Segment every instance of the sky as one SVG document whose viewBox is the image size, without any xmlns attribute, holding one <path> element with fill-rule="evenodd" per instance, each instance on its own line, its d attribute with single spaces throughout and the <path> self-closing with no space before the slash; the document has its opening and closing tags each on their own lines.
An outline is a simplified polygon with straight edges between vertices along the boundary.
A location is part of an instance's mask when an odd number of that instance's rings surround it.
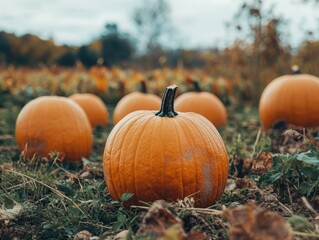
<svg viewBox="0 0 319 240">
<path fill-rule="evenodd" d="M 136 30 L 132 20 L 132 15 L 135 8 L 143 3 L 143 0 L 56 0 L 52 1 L 42 0 L 0 0 L 0 30 L 11 32 L 21 35 L 27 33 L 37 34 L 44 39 L 53 38 L 55 42 L 59 44 L 80 45 L 86 44 L 100 35 L 103 30 L 106 23 L 111 22 L 117 23 L 120 30 L 131 34 L 132 35 L 136 34 Z M 225 23 L 231 20 L 243 1 L 237 0 L 169 0 L 171 12 L 171 22 L 175 29 L 174 34 L 175 44 L 181 47 L 190 48 L 203 48 L 213 46 L 225 46 L 231 43 L 239 35 L 234 31 L 226 30 Z M 311 4 L 300 4 L 301 0 L 264 0 L 267 9 L 275 3 L 274 14 L 279 15 L 291 23 L 285 27 L 286 38 L 293 46 L 297 46 L 303 40 L 305 30 L 315 31 L 317 35 L 314 36 L 319 40 L 319 6 L 315 7 Z"/>
</svg>

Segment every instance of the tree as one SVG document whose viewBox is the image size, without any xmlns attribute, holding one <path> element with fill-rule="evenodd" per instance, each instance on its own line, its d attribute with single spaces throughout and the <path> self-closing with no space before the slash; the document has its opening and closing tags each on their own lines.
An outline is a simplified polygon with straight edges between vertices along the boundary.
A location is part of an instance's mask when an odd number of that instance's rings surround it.
<svg viewBox="0 0 319 240">
<path fill-rule="evenodd" d="M 99 56 L 97 52 L 92 50 L 87 46 L 83 46 L 79 48 L 78 53 L 78 58 L 86 67 L 90 67 L 96 64 L 99 57 Z"/>
<path fill-rule="evenodd" d="M 250 75 L 253 80 L 254 94 L 253 99 L 255 103 L 258 103 L 261 91 L 263 87 L 261 83 L 262 78 L 261 73 L 267 66 L 269 71 L 272 68 L 276 68 L 281 67 L 279 63 L 283 58 L 287 57 L 287 52 L 288 46 L 283 43 L 282 31 L 281 26 L 284 22 L 282 18 L 273 15 L 273 8 L 268 9 L 264 9 L 264 2 L 261 0 L 248 0 L 244 1 L 234 18 L 234 24 L 237 31 L 243 34 L 249 45 L 248 46 L 247 53 L 250 55 L 247 64 L 250 68 Z M 288 64 L 287 60 L 286 64 Z"/>
<path fill-rule="evenodd" d="M 106 28 L 105 34 L 102 37 L 102 55 L 104 59 L 104 63 L 106 66 L 110 66 L 121 63 L 122 61 L 129 60 L 133 54 L 134 52 L 134 47 L 131 41 L 129 36 L 126 34 L 121 34 L 118 30 L 118 28 L 116 24 L 107 24 L 105 28 Z"/>
<path fill-rule="evenodd" d="M 4 32 L 0 32 L 0 62 L 6 63 L 11 61 L 11 47 L 9 42 L 6 36 L 6 33 Z"/>
<path fill-rule="evenodd" d="M 133 13 L 133 20 L 139 33 L 138 38 L 139 39 L 142 51 L 146 52 L 150 57 L 148 61 L 153 65 L 158 63 L 157 61 L 162 51 L 163 45 L 163 39 L 169 35 L 171 29 L 170 16 L 170 9 L 168 3 L 164 0 L 144 0 L 142 5 L 136 9 Z"/>
<path fill-rule="evenodd" d="M 76 55 L 73 51 L 69 50 L 68 50 L 60 56 L 57 61 L 58 65 L 66 67 L 73 67 L 76 63 L 76 59 L 77 61 Z"/>
</svg>

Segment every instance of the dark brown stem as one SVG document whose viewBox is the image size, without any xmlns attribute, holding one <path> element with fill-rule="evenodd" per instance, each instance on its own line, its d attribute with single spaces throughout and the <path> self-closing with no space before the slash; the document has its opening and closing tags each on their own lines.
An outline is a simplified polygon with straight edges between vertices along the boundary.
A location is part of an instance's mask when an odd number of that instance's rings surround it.
<svg viewBox="0 0 319 240">
<path fill-rule="evenodd" d="M 200 86 L 198 82 L 194 80 L 192 80 L 193 87 L 193 91 L 200 92 L 202 91 Z"/>
<path fill-rule="evenodd" d="M 177 86 L 175 84 L 167 87 L 164 94 L 162 98 L 161 108 L 159 112 L 155 113 L 156 116 L 163 117 L 173 117 L 177 115 L 178 115 L 177 112 L 174 111 L 174 103 L 175 95 L 177 90 Z"/>
<path fill-rule="evenodd" d="M 146 84 L 144 80 L 143 80 L 140 82 L 141 86 L 141 92 L 143 93 L 147 93 L 147 88 Z"/>
</svg>

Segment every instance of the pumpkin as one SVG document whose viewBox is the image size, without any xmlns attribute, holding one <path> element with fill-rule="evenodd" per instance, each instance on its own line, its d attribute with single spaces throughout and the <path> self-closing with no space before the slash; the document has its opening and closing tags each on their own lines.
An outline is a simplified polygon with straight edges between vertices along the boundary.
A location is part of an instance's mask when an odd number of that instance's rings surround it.
<svg viewBox="0 0 319 240">
<path fill-rule="evenodd" d="M 319 78 L 306 74 L 298 74 L 299 70 L 290 75 L 286 75 L 276 78 L 267 85 L 261 96 L 259 106 L 259 111 L 262 125 L 266 130 L 277 122 L 282 120 L 294 125 L 304 127 L 310 127 L 319 126 Z"/>
<path fill-rule="evenodd" d="M 84 94 L 74 94 L 69 97 L 71 99 L 81 106 L 88 118 L 92 127 L 93 128 L 99 125 L 102 126 L 106 126 L 108 121 L 108 110 L 107 108 L 101 99 L 97 96 L 93 94 L 89 94 L 88 93 Z"/>
<path fill-rule="evenodd" d="M 161 99 L 157 96 L 156 95 L 147 93 L 146 85 L 144 81 L 142 81 L 141 84 L 142 92 L 134 92 L 129 94 L 125 96 L 119 101 L 114 110 L 113 119 L 113 121 L 114 125 L 118 123 L 121 119 L 130 113 L 134 111 L 141 110 L 155 110 L 159 108 L 161 103 Z"/>
<path fill-rule="evenodd" d="M 24 150 L 26 146 L 27 153 L 25 154 L 30 158 L 36 153 L 42 157 L 47 157 L 48 154 L 53 151 L 57 151 L 61 153 L 65 156 L 64 160 L 74 162 L 81 161 L 82 157 L 88 157 L 92 149 L 92 144 L 93 140 L 91 127 L 88 119 L 85 113 L 80 106 L 70 99 L 65 97 L 49 96 L 42 96 L 31 101 L 23 107 L 18 116 L 16 122 L 16 138 L 20 151 Z"/>
<path fill-rule="evenodd" d="M 206 207 L 214 203 L 223 193 L 228 174 L 228 156 L 222 139 L 213 124 L 201 115 L 194 113 L 174 112 L 174 99 L 176 91 L 176 84 L 166 88 L 161 107 L 160 112 L 143 110 L 133 112 L 122 119 L 112 130 L 107 140 L 104 152 L 103 161 L 104 176 L 109 192 L 114 199 L 120 200 L 123 193 L 134 193 L 133 197 L 126 202 L 127 205 L 136 204 L 140 201 L 153 201 L 159 199 L 163 199 L 167 201 L 173 201 L 190 196 L 194 197 L 196 206 Z"/>
<path fill-rule="evenodd" d="M 223 103 L 214 95 L 208 92 L 202 92 L 198 83 L 193 81 L 195 91 L 190 92 L 182 94 L 176 99 L 175 103 L 175 107 L 176 111 L 187 112 L 194 112 L 199 114 L 205 117 L 217 127 L 226 125 L 227 119 L 227 112 L 225 107 Z"/>
</svg>

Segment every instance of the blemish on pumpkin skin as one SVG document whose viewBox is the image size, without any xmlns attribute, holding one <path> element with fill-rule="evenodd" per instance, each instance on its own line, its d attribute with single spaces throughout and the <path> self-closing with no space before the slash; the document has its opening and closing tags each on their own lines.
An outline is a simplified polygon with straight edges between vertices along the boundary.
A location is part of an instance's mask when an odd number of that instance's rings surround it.
<svg viewBox="0 0 319 240">
<path fill-rule="evenodd" d="M 212 161 L 209 161 L 209 163 L 204 164 L 202 168 L 202 173 L 203 181 L 201 185 L 201 202 L 206 204 L 213 194 L 214 190 L 214 180 L 213 182 L 214 167 Z"/>
<path fill-rule="evenodd" d="M 37 149 L 38 151 L 46 149 L 47 143 L 42 139 L 31 139 L 27 140 L 27 142 L 29 150 L 32 150 Z"/>
<path fill-rule="evenodd" d="M 193 159 L 197 156 L 201 156 L 202 154 L 201 149 L 199 147 L 195 147 L 193 148 L 188 149 L 182 152 L 184 153 L 179 157 L 183 160 L 187 160 L 188 161 Z"/>
</svg>

